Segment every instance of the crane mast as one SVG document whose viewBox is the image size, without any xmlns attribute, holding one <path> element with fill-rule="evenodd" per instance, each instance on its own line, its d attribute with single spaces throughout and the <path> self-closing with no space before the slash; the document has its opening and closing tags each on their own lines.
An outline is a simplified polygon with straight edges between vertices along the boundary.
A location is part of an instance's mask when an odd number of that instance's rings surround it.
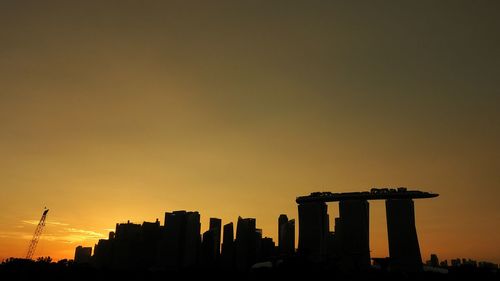
<svg viewBox="0 0 500 281">
<path fill-rule="evenodd" d="M 32 259 L 33 256 L 40 237 L 44 228 L 47 215 L 47 214 L 49 210 L 45 208 L 41 218 L 38 224 L 32 239 L 29 245 L 28 251 L 26 257 L 26 259 Z"/>
</svg>

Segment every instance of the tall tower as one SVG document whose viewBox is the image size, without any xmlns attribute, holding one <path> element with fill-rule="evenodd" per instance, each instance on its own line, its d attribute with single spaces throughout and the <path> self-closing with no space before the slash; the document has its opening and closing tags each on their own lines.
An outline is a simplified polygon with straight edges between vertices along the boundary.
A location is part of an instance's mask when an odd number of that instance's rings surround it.
<svg viewBox="0 0 500 281">
<path fill-rule="evenodd" d="M 221 255 L 222 263 L 225 268 L 230 268 L 233 266 L 234 262 L 234 232 L 233 223 L 231 222 L 223 226 L 223 240 L 222 244 Z"/>
<path fill-rule="evenodd" d="M 369 269 L 371 264 L 369 244 L 369 204 L 367 200 L 343 200 L 339 202 L 339 219 L 335 221 L 341 224 L 337 227 L 338 233 L 336 233 L 339 241 L 341 260 L 340 260 L 342 269 L 350 271 L 353 270 L 365 270 Z"/>
<path fill-rule="evenodd" d="M 221 223 L 222 223 L 221 219 L 217 218 L 210 218 L 210 222 L 209 229 L 214 231 L 215 254 L 215 255 L 217 259 L 220 255 L 220 251 L 221 251 L 220 247 L 221 239 Z"/>
<path fill-rule="evenodd" d="M 300 203 L 298 207 L 299 211 L 299 236 L 298 253 L 307 259 L 312 262 L 321 262 L 325 260 L 326 256 L 327 240 L 329 229 L 329 224 L 327 210 L 327 205 L 323 202 L 306 202 L 304 203 Z"/>
<path fill-rule="evenodd" d="M 414 203 L 412 199 L 388 199 L 386 202 L 386 209 L 390 262 L 390 266 L 392 270 L 397 270 L 410 272 L 421 271 L 422 269 L 422 261 L 415 224 Z"/>
<path fill-rule="evenodd" d="M 288 218 L 285 214 L 281 214 L 278 219 L 278 243 L 279 253 L 289 255 L 295 253 L 295 220 L 288 220 Z"/>
<path fill-rule="evenodd" d="M 169 269 L 177 269 L 186 268 L 197 264 L 200 244 L 200 216 L 198 212 L 188 212 L 181 210 L 180 211 L 169 212 L 165 213 L 164 244 L 161 251 L 160 258 L 162 264 Z"/>
<path fill-rule="evenodd" d="M 256 222 L 255 218 L 245 218 L 239 217 L 237 223 L 236 235 L 235 244 L 235 262 L 237 270 L 245 270 L 255 263 L 257 256 L 259 237 L 260 234 L 256 228 Z"/>
</svg>

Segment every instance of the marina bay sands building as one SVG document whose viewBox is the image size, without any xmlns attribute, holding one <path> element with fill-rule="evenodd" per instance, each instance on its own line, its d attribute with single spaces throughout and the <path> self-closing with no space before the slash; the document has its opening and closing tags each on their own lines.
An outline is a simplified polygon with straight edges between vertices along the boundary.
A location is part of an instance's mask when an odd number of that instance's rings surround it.
<svg viewBox="0 0 500 281">
<path fill-rule="evenodd" d="M 340 264 L 342 268 L 349 270 L 365 270 L 369 268 L 371 263 L 370 257 L 369 240 L 369 204 L 367 200 L 344 200 L 339 202 L 339 219 L 337 220 L 340 224 L 337 228 L 337 233 L 335 238 L 338 239 Z"/>
<path fill-rule="evenodd" d="M 326 251 L 327 239 L 329 231 L 329 218 L 327 212 L 327 206 L 325 202 L 306 202 L 299 205 L 299 238 L 298 253 L 304 256 L 307 256 L 310 261 L 315 262 L 320 262 L 324 260 L 326 256 Z"/>
<path fill-rule="evenodd" d="M 392 260 L 391 267 L 407 271 L 419 271 L 422 267 L 422 260 L 416 231 L 414 209 L 414 203 L 412 199 L 388 199 L 386 202 L 386 208 L 387 226 L 389 242 L 389 253 Z"/>
<path fill-rule="evenodd" d="M 405 188 L 391 189 L 374 189 L 369 192 L 334 193 L 328 192 L 316 192 L 297 198 L 299 217 L 299 236 L 298 253 L 311 262 L 326 262 L 327 257 L 333 257 L 339 268 L 348 271 L 367 270 L 371 264 L 369 241 L 369 205 L 368 200 L 386 200 L 386 209 L 390 262 L 390 270 L 412 272 L 422 270 L 422 260 L 416 231 L 413 199 L 438 197 L 438 194 L 418 191 L 409 191 Z M 339 202 L 339 216 L 336 220 L 335 233 L 329 233 L 329 222 L 326 202 Z M 334 249 L 335 253 L 327 253 L 328 249 Z M 334 244 L 334 248 L 327 246 Z"/>
</svg>

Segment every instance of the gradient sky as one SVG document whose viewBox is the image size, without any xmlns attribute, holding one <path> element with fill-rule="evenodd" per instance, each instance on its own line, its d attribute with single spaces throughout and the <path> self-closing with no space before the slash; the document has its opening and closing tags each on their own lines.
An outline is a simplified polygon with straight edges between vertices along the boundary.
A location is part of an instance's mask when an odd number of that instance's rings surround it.
<svg viewBox="0 0 500 281">
<path fill-rule="evenodd" d="M 440 193 L 439 198 L 416 201 L 417 230 L 424 259 L 434 252 L 441 258 L 467 257 L 500 263 L 500 110 L 500 6 L 498 1 L 341 1 L 173 1 L 2 1 L 0 7 L 0 257 L 23 256 L 45 205 L 50 208 L 48 222 L 35 256 L 49 255 L 56 259 L 72 258 L 76 245 L 92 246 L 119 222 L 163 221 L 163 212 L 182 209 L 201 211 L 203 232 L 210 217 L 221 217 L 226 224 L 240 216 L 255 217 L 265 236 L 277 237 L 277 218 L 281 212 L 297 219 L 296 197 L 315 191 L 361 191 L 376 186 L 401 186 Z M 388 255 L 384 202 L 372 202 L 371 207 L 371 247 L 374 258 Z M 338 216 L 337 204 L 330 204 L 330 217 Z"/>
</svg>

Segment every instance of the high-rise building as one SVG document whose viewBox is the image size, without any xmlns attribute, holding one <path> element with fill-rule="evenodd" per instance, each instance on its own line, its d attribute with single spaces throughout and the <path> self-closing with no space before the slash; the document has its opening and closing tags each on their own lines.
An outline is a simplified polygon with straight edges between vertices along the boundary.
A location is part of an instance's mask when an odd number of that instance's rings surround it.
<svg viewBox="0 0 500 281">
<path fill-rule="evenodd" d="M 339 265 L 343 270 L 350 271 L 369 270 L 371 264 L 369 244 L 369 205 L 367 200 L 343 200 L 339 202 L 339 218 L 335 221 L 341 225 L 336 226 L 335 238 L 338 239 L 340 264 Z"/>
<path fill-rule="evenodd" d="M 158 247 L 159 242 L 162 236 L 162 230 L 158 219 L 154 222 L 143 222 L 141 229 L 140 251 L 140 255 L 139 264 L 141 268 L 147 268 L 153 266 L 156 262 Z"/>
<path fill-rule="evenodd" d="M 223 231 L 223 238 L 221 254 L 221 262 L 224 267 L 228 268 L 232 268 L 234 264 L 234 229 L 233 224 L 232 222 L 225 225 L 224 224 Z"/>
<path fill-rule="evenodd" d="M 282 234 L 282 227 L 288 222 L 288 218 L 286 214 L 280 214 L 280 215 L 278 218 L 278 245 L 281 249 L 281 245 L 283 244 L 282 239 L 283 241 Z"/>
<path fill-rule="evenodd" d="M 112 264 L 112 255 L 114 239 L 114 232 L 110 232 L 109 234 L 109 238 L 108 240 L 104 239 L 100 239 L 96 245 L 94 246 L 93 265 L 97 267 L 98 268 L 110 268 Z"/>
<path fill-rule="evenodd" d="M 422 261 L 417 234 L 415 224 L 414 203 L 412 199 L 387 199 L 386 204 L 387 227 L 388 233 L 389 251 L 391 262 L 390 266 L 391 270 L 411 272 L 420 271 L 422 270 Z"/>
<path fill-rule="evenodd" d="M 204 267 L 212 267 L 215 265 L 216 259 L 215 250 L 216 252 L 215 245 L 215 233 L 213 229 L 210 229 L 203 233 L 201 245 L 201 261 Z"/>
<path fill-rule="evenodd" d="M 199 250 L 201 241 L 200 232 L 201 225 L 200 222 L 200 216 L 198 212 L 175 211 L 171 213 L 167 212 L 165 215 L 165 224 L 163 238 L 161 242 L 160 253 L 159 255 L 160 265 L 168 269 L 175 269 L 191 267 L 197 264 L 199 256 Z"/>
<path fill-rule="evenodd" d="M 246 270 L 256 262 L 258 249 L 259 247 L 258 242 L 261 241 L 257 239 L 259 235 L 256 228 L 256 220 L 253 218 L 245 218 L 239 217 L 237 224 L 236 236 L 235 245 L 235 265 L 238 270 Z"/>
<path fill-rule="evenodd" d="M 201 241 L 201 237 L 200 233 L 201 229 L 200 216 L 198 212 L 187 212 L 185 236 L 186 240 L 185 241 L 184 250 L 185 248 L 184 258 L 182 266 L 185 267 L 190 267 L 195 265 L 198 263 L 199 255 L 199 250 Z"/>
<path fill-rule="evenodd" d="M 327 240 L 328 240 L 329 226 L 327 210 L 327 205 L 323 202 L 306 202 L 304 203 L 300 203 L 298 207 L 299 213 L 299 236 L 298 253 L 309 261 L 314 262 L 321 262 L 325 260 L 326 256 Z"/>
<path fill-rule="evenodd" d="M 220 250 L 221 244 L 220 246 L 221 240 L 221 219 L 217 218 L 210 218 L 210 222 L 209 229 L 214 231 L 214 242 L 215 246 L 214 250 L 215 258 L 217 259 L 220 255 L 221 248 Z"/>
<path fill-rule="evenodd" d="M 279 253 L 287 255 L 293 254 L 295 251 L 295 220 L 288 220 L 288 218 L 285 214 L 281 214 L 278 219 L 278 243 Z"/>
<path fill-rule="evenodd" d="M 112 250 L 112 262 L 111 267 L 117 269 L 135 269 L 139 267 L 140 251 L 141 253 L 142 246 L 140 242 L 141 236 L 141 225 L 132 223 L 129 221 L 126 223 L 116 224 L 116 228 L 114 240 Z"/>
<path fill-rule="evenodd" d="M 267 261 L 269 260 L 276 255 L 276 248 L 275 243 L 272 238 L 266 237 L 262 238 L 261 237 L 260 250 L 260 260 L 263 261 Z"/>
<path fill-rule="evenodd" d="M 77 246 L 75 250 L 74 262 L 78 264 L 87 263 L 89 264 L 92 253 L 92 247 L 87 247 Z"/>
</svg>

